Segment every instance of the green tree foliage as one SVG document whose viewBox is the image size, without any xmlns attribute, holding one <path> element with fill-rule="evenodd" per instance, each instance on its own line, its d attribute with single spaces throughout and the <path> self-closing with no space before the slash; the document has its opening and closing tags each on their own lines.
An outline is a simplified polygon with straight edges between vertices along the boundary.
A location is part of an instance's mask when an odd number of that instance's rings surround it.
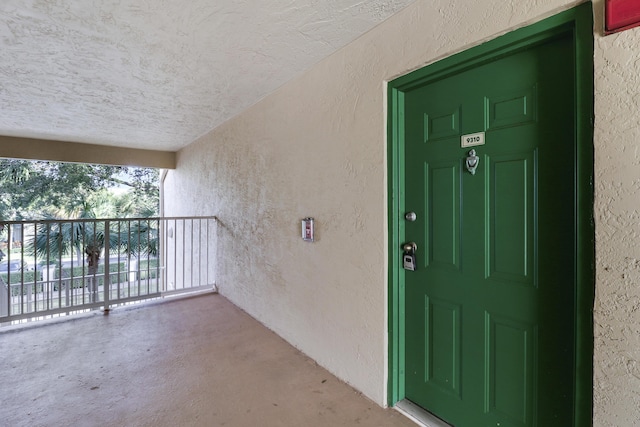
<svg viewBox="0 0 640 427">
<path fill-rule="evenodd" d="M 76 220 L 67 222 L 44 222 L 38 224 L 33 238 L 25 243 L 29 253 L 42 260 L 48 259 L 57 260 L 66 255 L 75 255 L 79 266 L 82 261 L 82 254 L 87 255 L 87 264 L 95 264 L 96 268 L 106 242 L 105 221 L 91 221 L 100 218 L 126 218 L 127 214 L 112 215 L 112 211 L 105 211 L 100 209 L 113 209 L 113 205 L 106 203 L 98 206 L 85 205 L 85 209 L 73 216 L 67 215 L 66 218 Z M 131 257 L 138 255 L 158 256 L 158 221 L 151 219 L 140 219 L 140 215 L 132 215 L 139 218 L 131 223 L 120 221 L 111 221 L 111 226 L 109 232 L 109 247 L 112 252 L 127 254 Z M 89 262 L 93 255 L 94 261 Z"/>
<path fill-rule="evenodd" d="M 78 218 L 90 210 L 99 217 L 150 216 L 157 216 L 159 203 L 158 170 L 146 168 L 133 168 L 114 166 L 7 159 L 0 159 L 0 220 L 14 220 L 54 218 Z M 108 191 L 117 187 L 131 190 L 118 192 Z"/>
</svg>

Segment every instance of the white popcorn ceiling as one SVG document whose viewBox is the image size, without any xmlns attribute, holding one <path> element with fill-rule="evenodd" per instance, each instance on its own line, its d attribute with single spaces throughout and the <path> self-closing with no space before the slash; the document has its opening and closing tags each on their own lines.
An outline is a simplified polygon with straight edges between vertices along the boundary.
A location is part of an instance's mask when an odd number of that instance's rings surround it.
<svg viewBox="0 0 640 427">
<path fill-rule="evenodd" d="M 409 4 L 414 0 L 190 0 L 1 0 L 0 5 L 0 135 L 19 136 L 158 150 L 176 151 L 240 112 Z"/>
</svg>

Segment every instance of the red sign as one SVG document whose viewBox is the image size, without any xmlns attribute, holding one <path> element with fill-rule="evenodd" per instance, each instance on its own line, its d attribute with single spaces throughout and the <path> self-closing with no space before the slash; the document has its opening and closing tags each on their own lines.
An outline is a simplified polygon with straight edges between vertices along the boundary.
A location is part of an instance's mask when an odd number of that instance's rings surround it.
<svg viewBox="0 0 640 427">
<path fill-rule="evenodd" d="M 605 0 L 605 34 L 608 34 L 625 30 L 640 25 L 640 0 Z"/>
</svg>

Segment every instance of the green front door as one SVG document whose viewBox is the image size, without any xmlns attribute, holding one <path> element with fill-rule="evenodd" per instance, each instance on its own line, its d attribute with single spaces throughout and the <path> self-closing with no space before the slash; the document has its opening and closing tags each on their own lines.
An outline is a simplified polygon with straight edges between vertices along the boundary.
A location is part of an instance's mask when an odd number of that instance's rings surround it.
<svg viewBox="0 0 640 427">
<path fill-rule="evenodd" d="M 576 201 L 575 106 L 573 39 L 570 33 L 518 50 L 420 84 L 404 92 L 404 205 L 407 212 L 414 212 L 416 220 L 404 220 L 404 237 L 416 244 L 416 271 L 405 271 L 405 397 L 457 427 L 565 427 L 573 425 L 575 372 Z M 465 165 L 471 149 L 475 150 L 478 163 L 474 174 Z M 484 145 L 462 147 L 468 143 L 480 143 Z"/>
</svg>

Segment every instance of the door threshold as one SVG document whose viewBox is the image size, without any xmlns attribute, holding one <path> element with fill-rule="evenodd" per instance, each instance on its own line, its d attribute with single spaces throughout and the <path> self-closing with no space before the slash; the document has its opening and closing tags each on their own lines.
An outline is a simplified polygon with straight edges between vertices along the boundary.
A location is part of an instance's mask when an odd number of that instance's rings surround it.
<svg viewBox="0 0 640 427">
<path fill-rule="evenodd" d="M 438 418 L 419 406 L 408 400 L 405 399 L 399 402 L 393 407 L 398 411 L 418 424 L 424 427 L 452 427 L 451 425 Z"/>
</svg>

